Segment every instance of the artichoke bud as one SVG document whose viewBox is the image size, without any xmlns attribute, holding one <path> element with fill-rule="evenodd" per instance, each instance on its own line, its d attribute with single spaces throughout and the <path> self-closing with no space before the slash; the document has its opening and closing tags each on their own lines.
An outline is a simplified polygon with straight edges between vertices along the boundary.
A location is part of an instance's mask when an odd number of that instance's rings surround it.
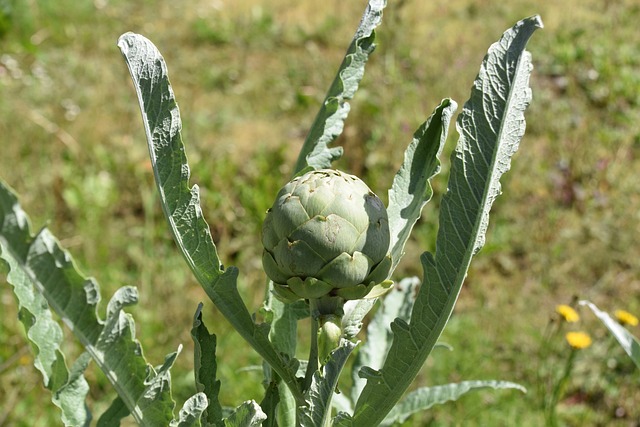
<svg viewBox="0 0 640 427">
<path fill-rule="evenodd" d="M 333 350 L 338 349 L 342 335 L 342 330 L 340 326 L 340 318 L 337 316 L 326 316 L 326 318 L 322 319 L 317 338 L 318 346 L 318 355 L 320 363 L 324 365 Z"/>
<path fill-rule="evenodd" d="M 365 298 L 368 294 L 379 296 L 393 283 L 387 280 L 392 262 L 389 254 L 390 236 L 387 212 L 381 200 L 358 177 L 335 170 L 324 169 L 311 171 L 290 181 L 279 192 L 273 205 L 267 212 L 262 231 L 263 255 L 263 266 L 267 275 L 274 283 L 274 292 L 282 300 L 291 302 L 300 299 L 313 299 L 328 296 L 338 296 L 345 300 Z"/>
</svg>

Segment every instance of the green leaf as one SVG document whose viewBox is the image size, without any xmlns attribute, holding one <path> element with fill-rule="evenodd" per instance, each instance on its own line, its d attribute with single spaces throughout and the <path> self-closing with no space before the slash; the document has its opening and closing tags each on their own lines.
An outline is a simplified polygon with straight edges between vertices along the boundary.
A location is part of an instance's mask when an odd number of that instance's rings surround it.
<svg viewBox="0 0 640 427">
<path fill-rule="evenodd" d="M 74 374 L 70 373 L 67 368 L 64 355 L 60 347 L 63 340 L 63 331 L 53 317 L 45 298 L 34 288 L 30 279 L 25 271 L 20 268 L 20 264 L 8 250 L 10 243 L 4 239 L 8 237 L 7 229 L 16 226 L 20 228 L 20 224 L 10 225 L 3 225 L 0 235 L 0 260 L 5 261 L 9 269 L 7 276 L 7 282 L 13 286 L 13 290 L 18 301 L 19 317 L 25 328 L 28 338 L 34 345 L 37 350 L 34 360 L 34 366 L 42 373 L 45 387 L 52 392 L 52 402 L 62 410 L 61 417 L 64 424 L 77 426 L 88 425 L 91 419 L 91 415 L 85 403 L 89 388 L 83 374 L 88 362 L 84 353 L 74 366 Z M 1 197 L 0 204 L 3 212 L 8 212 L 14 208 L 15 199 Z M 3 215 L 3 221 L 23 221 L 27 227 L 27 217 L 21 218 L 18 212 L 14 212 L 16 216 Z M 18 245 L 14 245 L 15 250 L 20 251 Z"/>
<path fill-rule="evenodd" d="M 273 282 L 269 281 L 262 312 L 271 325 L 269 333 L 269 338 L 277 350 L 287 355 L 289 359 L 295 363 L 295 356 L 297 344 L 297 330 L 298 320 L 309 316 L 309 306 L 305 301 L 301 300 L 291 303 L 285 303 L 275 298 L 273 292 Z M 288 388 L 284 386 L 282 381 L 277 374 L 273 375 L 267 365 L 263 370 L 265 374 L 265 383 L 269 384 L 265 398 L 261 401 L 260 406 L 267 415 L 271 415 L 267 420 L 267 425 L 295 425 L 297 404 L 295 399 Z M 298 375 L 300 370 L 300 366 L 298 366 Z"/>
<path fill-rule="evenodd" d="M 288 391 L 287 387 L 279 387 L 275 381 L 271 381 L 267 383 L 265 394 L 262 401 L 260 403 L 260 407 L 266 416 L 266 420 L 263 422 L 262 427 L 277 427 L 280 425 L 287 426 L 285 425 L 295 425 L 295 411 L 294 409 L 293 423 L 287 424 L 286 421 L 281 424 L 278 420 L 278 405 L 280 397 L 280 390 L 283 388 Z"/>
<path fill-rule="evenodd" d="M 353 385 L 351 391 L 351 400 L 356 402 L 367 381 L 357 375 L 361 367 L 367 366 L 374 369 L 378 369 L 382 367 L 386 356 L 392 343 L 392 333 L 390 327 L 391 322 L 397 317 L 408 322 L 421 281 L 416 277 L 403 279 L 381 300 L 382 304 L 373 317 L 367 328 L 366 340 L 358 353 L 352 369 L 352 375 Z"/>
<path fill-rule="evenodd" d="M 530 54 L 525 51 L 525 45 L 535 30 L 543 25 L 537 16 L 519 22 L 490 47 L 473 86 L 471 96 L 457 120 L 457 127 L 460 137 L 455 151 L 452 155 L 448 190 L 441 203 L 435 256 L 426 252 L 421 257 L 424 273 L 423 283 L 412 311 L 410 323 L 398 318 L 391 325 L 394 336 L 392 345 L 383 366 L 380 370 L 362 368 L 361 375 L 367 376 L 367 382 L 357 402 L 353 418 L 355 426 L 371 426 L 382 421 L 414 379 L 439 338 L 452 312 L 473 255 L 483 246 L 491 205 L 500 191 L 499 179 L 508 168 L 525 130 L 524 111 L 532 98 L 528 82 L 532 67 Z"/>
<path fill-rule="evenodd" d="M 611 318 L 609 314 L 598 309 L 596 305 L 588 301 L 580 301 L 580 305 L 586 305 L 598 318 L 610 332 L 638 368 L 640 368 L 640 344 L 637 338 L 631 334 L 628 330 L 612 318 Z"/>
<path fill-rule="evenodd" d="M 68 378 L 65 384 L 60 387 L 58 391 L 54 391 L 53 402 L 59 406 L 66 415 L 62 419 L 65 425 L 83 425 L 81 421 L 87 417 L 87 421 L 91 421 L 91 414 L 86 404 L 82 403 L 89 390 L 89 385 L 84 377 L 84 373 L 90 362 L 91 358 L 87 352 L 83 352 L 73 364 L 69 372 Z M 68 414 L 74 414 L 69 417 Z"/>
<path fill-rule="evenodd" d="M 207 396 L 203 393 L 198 393 L 187 400 L 179 412 L 179 417 L 177 421 L 171 424 L 172 426 L 183 427 L 189 427 L 193 426 L 197 427 L 201 425 L 201 419 L 204 412 L 207 408 L 208 402 Z"/>
<path fill-rule="evenodd" d="M 147 363 L 142 355 L 142 350 L 134 335 L 135 327 L 131 316 L 123 312 L 123 308 L 137 302 L 137 293 L 134 287 L 119 288 L 108 304 L 106 320 L 101 320 L 95 311 L 100 298 L 98 285 L 93 279 L 84 277 L 77 269 L 71 257 L 47 229 L 43 229 L 35 236 L 31 235 L 26 213 L 21 209 L 15 196 L 5 184 L 0 181 L 0 242 L 3 260 L 9 259 L 11 269 L 29 280 L 74 334 L 114 387 L 127 410 L 118 409 L 119 405 L 108 411 L 110 416 L 115 414 L 120 417 L 130 413 L 139 425 L 168 425 L 173 419 L 174 402 L 171 398 L 169 369 L 178 353 L 171 354 L 162 366 L 156 370 Z M 84 355 L 74 366 L 68 376 L 69 384 L 81 384 L 81 374 L 87 362 Z M 55 363 L 55 373 L 64 372 L 58 359 Z M 83 410 L 84 404 L 77 402 L 72 405 L 80 405 L 75 410 Z M 58 384 L 65 382 L 56 380 Z"/>
<path fill-rule="evenodd" d="M 122 419 L 126 417 L 130 414 L 130 411 L 120 397 L 114 399 L 114 400 L 106 411 L 100 417 L 97 422 L 97 427 L 106 427 L 119 426 Z"/>
<path fill-rule="evenodd" d="M 199 392 L 203 392 L 209 403 L 205 407 L 203 420 L 207 426 L 219 426 L 223 425 L 222 418 L 222 408 L 218 398 L 221 384 L 217 377 L 217 366 L 215 354 L 216 350 L 216 338 L 215 334 L 210 334 L 202 319 L 202 303 L 200 303 L 194 315 L 193 325 L 191 333 L 194 343 L 194 370 L 196 389 Z"/>
<path fill-rule="evenodd" d="M 344 309 L 344 313 L 341 326 L 343 331 L 343 334 L 346 339 L 353 339 L 360 331 L 363 325 L 363 320 L 367 313 L 372 309 L 378 298 L 368 298 L 370 299 L 352 300 L 346 301 L 343 308 Z"/>
<path fill-rule="evenodd" d="M 315 371 L 311 385 L 307 393 L 307 397 L 310 404 L 308 408 L 303 407 L 300 411 L 299 418 L 304 426 L 324 426 L 327 418 L 331 416 L 331 400 L 336 389 L 341 372 L 348 358 L 358 343 L 354 343 L 348 340 L 342 339 L 339 347 L 332 352 L 327 363 L 323 366 L 321 371 Z"/>
<path fill-rule="evenodd" d="M 375 48 L 375 29 L 380 23 L 382 19 L 382 12 L 386 5 L 386 0 L 370 0 L 337 74 L 329 89 L 323 104 L 312 125 L 309 133 L 299 154 L 294 170 L 294 175 L 308 166 L 318 169 L 327 168 L 342 155 L 342 147 L 328 147 L 342 132 L 345 120 L 350 110 L 348 100 L 352 98 L 357 90 L 364 73 L 364 68 L 369 56 Z"/>
<path fill-rule="evenodd" d="M 299 307 L 299 304 L 287 304 L 275 298 L 270 291 L 265 301 L 265 309 L 271 312 L 272 316 L 271 328 L 269 332 L 269 338 L 277 350 L 285 354 L 292 360 L 296 360 L 295 358 L 297 343 L 297 328 L 299 316 L 294 307 Z M 283 386 L 283 381 L 278 378 L 278 395 L 276 411 L 278 425 L 295 425 L 296 409 L 296 402 L 290 390 Z M 268 288 L 272 288 L 273 284 L 270 280 Z M 307 312 L 309 311 L 307 304 L 304 304 Z M 261 405 L 266 412 L 265 407 Z"/>
<path fill-rule="evenodd" d="M 182 126 L 178 107 L 168 77 L 167 69 L 164 60 L 154 45 L 144 37 L 133 33 L 126 33 L 119 38 L 118 45 L 128 66 L 140 104 L 154 175 L 161 200 L 162 208 L 170 225 L 170 229 L 178 246 L 197 279 L 204 285 L 211 286 L 225 273 L 220 262 L 208 225 L 202 215 L 197 184 L 189 188 L 190 172 L 180 131 Z"/>
<path fill-rule="evenodd" d="M 440 170 L 440 164 L 439 157 L 446 141 L 449 124 L 451 118 L 457 107 L 456 103 L 449 99 L 444 99 L 431 115 L 427 121 L 423 123 L 413 135 L 413 139 L 407 148 L 404 155 L 404 162 L 395 176 L 389 194 L 389 203 L 388 210 L 391 241 L 390 245 L 391 251 L 392 267 L 389 273 L 389 278 L 404 254 L 404 247 L 415 224 L 420 217 L 422 209 L 432 196 L 433 192 L 430 181 Z"/>
<path fill-rule="evenodd" d="M 240 405 L 229 417 L 224 420 L 226 427 L 254 427 L 261 426 L 263 421 L 266 420 L 266 416 L 259 406 L 255 401 L 251 400 L 252 401 L 247 401 Z"/>
<path fill-rule="evenodd" d="M 459 383 L 455 383 L 438 386 L 420 388 L 407 394 L 399 404 L 395 406 L 379 426 L 388 426 L 398 423 L 403 423 L 407 418 L 413 414 L 430 408 L 435 405 L 457 400 L 468 392 L 481 389 L 516 389 L 526 394 L 526 389 L 520 385 L 515 383 L 503 381 L 466 381 Z"/>
<path fill-rule="evenodd" d="M 332 424 L 333 427 L 351 427 L 353 424 L 353 420 L 351 416 L 347 413 L 343 412 L 339 412 L 334 418 Z"/>
<path fill-rule="evenodd" d="M 291 390 L 297 402 L 302 403 L 303 398 L 295 378 L 295 371 L 269 341 L 268 336 L 269 326 L 265 324 L 256 325 L 237 291 L 238 270 L 233 267 L 224 269 L 220 262 L 208 225 L 202 215 L 197 184 L 189 188 L 190 172 L 181 135 L 181 123 L 179 110 L 169 81 L 167 68 L 163 58 L 155 46 L 141 35 L 126 33 L 119 38 L 118 45 L 122 52 L 130 72 L 139 101 L 153 169 L 162 207 L 178 247 L 204 290 L 220 311 L 248 343 L 270 364 Z"/>
<path fill-rule="evenodd" d="M 430 181 L 440 170 L 439 156 L 446 141 L 448 128 L 451 118 L 457 107 L 456 103 L 449 99 L 445 99 L 415 133 L 411 142 L 405 151 L 404 162 L 394 178 L 393 184 L 389 192 L 389 203 L 388 210 L 391 239 L 390 243 L 392 263 L 392 267 L 389 273 L 389 278 L 404 254 L 403 249 L 414 225 L 420 217 L 424 205 L 431 199 L 433 192 Z M 343 329 L 347 337 L 356 335 L 360 329 L 363 319 L 375 303 L 375 299 L 366 299 L 353 302 L 351 306 L 345 306 L 345 316 L 343 320 Z"/>
<path fill-rule="evenodd" d="M 278 351 L 282 352 L 292 357 L 296 355 L 297 339 L 297 325 L 299 316 L 294 310 L 294 305 L 285 303 L 275 298 L 271 292 L 265 302 L 264 309 L 270 312 L 272 316 L 271 327 L 269 334 L 270 340 Z M 309 308 L 305 303 L 307 313 Z"/>
</svg>

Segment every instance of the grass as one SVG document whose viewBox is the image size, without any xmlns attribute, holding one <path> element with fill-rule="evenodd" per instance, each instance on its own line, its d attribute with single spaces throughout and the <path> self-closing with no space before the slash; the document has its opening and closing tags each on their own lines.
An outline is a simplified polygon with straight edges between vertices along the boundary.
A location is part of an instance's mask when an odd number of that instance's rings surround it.
<svg viewBox="0 0 640 427">
<path fill-rule="evenodd" d="M 312 2 L 273 1 L 191 2 L 188 9 L 163 1 L 136 3 L 119 0 L 0 2 L 0 176 L 16 189 L 36 228 L 46 223 L 70 250 L 83 270 L 99 279 L 105 300 L 122 284 L 137 285 L 142 301 L 132 310 L 148 360 L 157 364 L 181 343 L 186 346 L 173 373 L 179 403 L 191 393 L 191 318 L 198 302 L 206 299 L 177 252 L 164 223 L 151 176 L 135 94 L 115 43 L 119 35 L 130 30 L 147 35 L 163 51 L 181 111 L 193 180 L 201 186 L 203 207 L 224 263 L 241 267 L 241 292 L 250 307 L 257 308 L 263 296 L 259 235 L 263 213 L 289 175 L 300 145 L 355 29 L 365 2 L 328 1 L 321 10 Z M 591 299 L 602 308 L 640 312 L 639 237 L 640 193 L 634 171 L 640 168 L 640 35 L 636 29 L 640 8 L 633 0 L 603 3 L 595 0 L 558 2 L 453 0 L 445 2 L 390 1 L 378 42 L 340 141 L 347 153 L 337 166 L 361 176 L 383 199 L 412 132 L 444 96 L 464 103 L 487 47 L 516 20 L 539 12 L 547 25 L 530 42 L 535 68 L 531 83 L 535 99 L 527 113 L 527 134 L 503 183 L 504 194 L 494 205 L 486 247 L 475 259 L 453 317 L 443 337 L 455 351 L 437 350 L 428 362 L 416 386 L 469 379 L 501 379 L 519 382 L 530 390 L 526 395 L 510 391 L 476 393 L 415 418 L 406 425 L 543 425 L 545 395 L 562 370 L 569 350 L 561 334 L 545 335 L 556 304 L 570 302 L 574 296 Z M 592 333 L 594 345 L 578 354 L 575 371 L 557 412 L 566 425 L 625 425 L 640 418 L 637 372 L 586 311 L 579 327 Z M 0 288 L 3 322 L 0 334 L 0 425 L 45 426 L 61 423 L 34 367 L 10 287 Z M 260 396 L 260 373 L 239 369 L 260 362 L 209 303 L 205 305 L 205 322 L 218 334 L 223 404 L 232 405 Z M 396 277 L 421 274 L 418 253 L 433 248 L 438 199 L 446 189 L 446 158 L 443 173 L 435 182 L 436 200 L 427 206 Z M 94 368 L 88 374 L 97 384 L 90 394 L 93 408 L 105 408 L 114 392 Z"/>
</svg>

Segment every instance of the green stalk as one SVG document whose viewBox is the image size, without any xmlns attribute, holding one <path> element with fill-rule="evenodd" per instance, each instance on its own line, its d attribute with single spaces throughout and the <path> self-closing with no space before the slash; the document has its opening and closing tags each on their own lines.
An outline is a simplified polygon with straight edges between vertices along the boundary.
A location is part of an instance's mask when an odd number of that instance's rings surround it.
<svg viewBox="0 0 640 427">
<path fill-rule="evenodd" d="M 578 349 L 572 348 L 569 356 L 565 365 L 564 371 L 562 376 L 556 384 L 553 390 L 547 406 L 547 425 L 553 427 L 558 426 L 557 413 L 557 405 L 560 398 L 570 377 Z"/>
<path fill-rule="evenodd" d="M 309 299 L 311 329 L 311 342 L 307 368 L 303 385 L 303 393 L 310 387 L 314 373 L 319 369 L 318 350 L 318 335 L 319 325 L 318 316 L 316 315 L 317 309 L 317 299 Z"/>
</svg>

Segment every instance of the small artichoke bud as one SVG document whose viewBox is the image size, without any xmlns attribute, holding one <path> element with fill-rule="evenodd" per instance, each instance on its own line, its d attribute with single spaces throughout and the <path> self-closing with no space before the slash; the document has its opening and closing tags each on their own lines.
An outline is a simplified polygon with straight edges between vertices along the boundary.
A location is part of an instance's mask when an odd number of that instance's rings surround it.
<svg viewBox="0 0 640 427">
<path fill-rule="evenodd" d="M 392 282 L 386 280 L 392 263 L 389 255 L 390 235 L 387 212 L 381 200 L 357 177 L 335 170 L 324 169 L 309 172 L 292 180 L 280 190 L 272 207 L 268 211 L 262 228 L 263 266 L 268 277 L 273 281 L 276 294 L 285 301 L 294 301 L 298 299 L 314 299 L 330 296 L 337 296 L 347 300 L 380 295 L 380 289 L 389 288 Z"/>
<path fill-rule="evenodd" d="M 324 365 L 328 358 L 331 352 L 339 347 L 341 337 L 343 332 L 340 325 L 341 320 L 339 316 L 334 316 L 330 315 L 322 319 L 317 338 L 318 342 L 318 354 L 320 363 Z"/>
</svg>

